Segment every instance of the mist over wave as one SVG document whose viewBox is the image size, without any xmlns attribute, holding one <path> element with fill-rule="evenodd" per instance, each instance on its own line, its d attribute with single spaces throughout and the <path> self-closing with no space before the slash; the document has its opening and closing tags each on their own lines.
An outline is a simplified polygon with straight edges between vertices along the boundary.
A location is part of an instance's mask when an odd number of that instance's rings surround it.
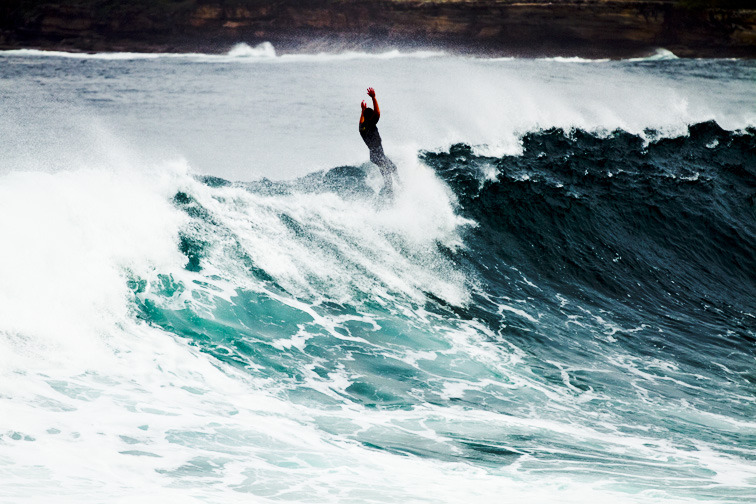
<svg viewBox="0 0 756 504">
<path fill-rule="evenodd" d="M 460 141 L 474 147 L 477 154 L 499 155 L 521 153 L 521 137 L 529 132 L 553 127 L 605 134 L 618 129 L 642 136 L 647 128 L 667 136 L 685 135 L 688 125 L 713 120 L 727 130 L 738 130 L 756 124 L 753 102 L 754 65 L 747 61 L 693 60 L 604 61 L 587 63 L 514 59 L 505 61 L 446 56 L 412 57 L 412 53 L 365 54 L 244 56 L 247 52 L 267 54 L 276 52 L 266 45 L 255 48 L 241 46 L 240 55 L 162 57 L 154 54 L 135 60 L 0 55 L 4 79 L 4 111 L 0 122 L 7 135 L 1 169 L 77 166 L 110 157 L 139 156 L 164 162 L 184 158 L 195 171 L 224 177 L 229 180 L 286 179 L 345 164 L 357 165 L 365 160 L 364 144 L 355 132 L 365 88 L 371 84 L 378 91 L 384 111 L 380 128 L 388 155 L 411 163 L 418 150 L 446 149 Z"/>
<path fill-rule="evenodd" d="M 290 65 L 212 65 L 188 59 L 112 61 L 16 55 L 2 58 L 2 127 L 7 149 L 0 165 L 0 326 L 0 500 L 42 502 L 209 502 L 488 502 L 583 503 L 751 502 L 756 496 L 755 392 L 756 324 L 756 154 L 750 63 L 662 59 L 639 62 L 491 61 L 443 57 L 297 62 Z M 350 87 L 368 78 L 381 82 L 382 132 L 402 182 L 391 201 L 378 197 L 383 181 L 359 142 Z M 182 147 L 193 143 L 208 156 L 206 165 Z M 262 46 L 258 62 L 281 58 Z M 218 146 L 234 144 L 240 151 L 227 156 Z M 234 158 L 247 171 L 235 178 Z"/>
</svg>

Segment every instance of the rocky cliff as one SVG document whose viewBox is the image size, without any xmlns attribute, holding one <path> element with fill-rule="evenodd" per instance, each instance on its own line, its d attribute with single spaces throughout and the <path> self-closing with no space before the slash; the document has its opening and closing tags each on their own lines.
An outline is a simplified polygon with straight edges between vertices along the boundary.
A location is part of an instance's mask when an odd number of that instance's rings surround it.
<svg viewBox="0 0 756 504">
<path fill-rule="evenodd" d="M 435 0 L 313 0 L 306 2 L 287 0 L 262 1 L 258 0 L 138 0 L 125 4 L 111 0 L 70 0 L 64 4 L 44 3 L 33 0 L 7 0 L 0 8 L 0 47 L 37 47 L 76 50 L 199 51 L 222 52 L 235 42 L 271 41 L 281 50 L 309 51 L 345 48 L 436 47 L 466 52 L 508 55 L 577 55 L 591 57 L 620 57 L 644 54 L 662 46 L 682 56 L 725 57 L 756 57 L 756 5 L 744 9 L 754 1 L 744 0 L 740 4 L 684 3 L 678 0 Z"/>
</svg>

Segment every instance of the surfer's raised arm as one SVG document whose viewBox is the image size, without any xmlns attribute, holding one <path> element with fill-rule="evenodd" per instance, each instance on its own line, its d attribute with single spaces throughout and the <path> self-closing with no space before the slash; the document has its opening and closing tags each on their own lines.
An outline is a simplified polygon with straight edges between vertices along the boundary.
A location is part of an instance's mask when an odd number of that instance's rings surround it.
<svg viewBox="0 0 756 504">
<path fill-rule="evenodd" d="M 371 87 L 367 89 L 367 94 L 372 98 L 373 108 L 375 112 L 375 117 L 376 117 L 375 121 L 377 122 L 380 117 L 380 111 L 376 98 L 375 94 L 375 90 Z"/>
<path fill-rule="evenodd" d="M 375 96 L 375 92 L 373 88 L 368 88 L 367 91 L 368 95 L 372 98 L 373 109 L 368 109 L 366 102 L 363 100 L 361 104 L 362 111 L 360 119 L 360 125 L 366 120 L 365 114 L 366 108 L 371 112 L 368 112 L 369 116 L 368 118 L 372 120 L 372 122 L 377 123 L 380 117 L 380 112 L 377 101 Z"/>
</svg>

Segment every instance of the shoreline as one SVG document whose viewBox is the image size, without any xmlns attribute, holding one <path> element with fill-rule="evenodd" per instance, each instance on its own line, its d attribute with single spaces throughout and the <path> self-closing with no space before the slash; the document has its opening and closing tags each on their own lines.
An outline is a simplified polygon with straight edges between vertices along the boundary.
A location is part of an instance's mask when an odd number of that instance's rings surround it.
<svg viewBox="0 0 756 504">
<path fill-rule="evenodd" d="M 579 57 L 589 59 L 622 59 L 649 56 L 661 47 L 682 58 L 756 58 L 756 8 L 691 8 L 684 5 L 685 0 L 533 0 L 524 3 L 510 0 L 440 0 L 433 2 L 421 0 L 314 0 L 304 6 L 293 0 L 282 0 L 273 4 L 259 0 L 238 0 L 221 4 L 190 0 L 177 11 L 166 12 L 167 7 L 154 8 L 111 5 L 115 0 L 70 1 L 65 5 L 47 4 L 23 11 L 19 0 L 10 0 L 10 6 L 0 7 L 0 49 L 34 49 L 73 52 L 116 52 L 224 54 L 239 42 L 253 46 L 268 41 L 282 54 L 356 51 L 377 52 L 389 50 L 439 50 L 454 54 L 490 57 Z"/>
</svg>

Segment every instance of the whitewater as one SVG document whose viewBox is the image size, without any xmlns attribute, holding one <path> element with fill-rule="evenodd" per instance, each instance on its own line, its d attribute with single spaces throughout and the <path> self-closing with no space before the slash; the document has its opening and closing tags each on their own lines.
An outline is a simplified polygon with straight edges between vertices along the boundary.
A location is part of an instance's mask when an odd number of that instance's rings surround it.
<svg viewBox="0 0 756 504">
<path fill-rule="evenodd" d="M 15 502 L 602 503 L 749 503 L 756 499 L 756 65 L 748 60 L 679 59 L 667 51 L 634 60 L 480 58 L 429 51 L 323 54 L 278 54 L 271 44 L 239 45 L 226 54 L 61 53 L 24 50 L 0 53 L 0 502 Z M 383 181 L 356 129 L 367 86 L 377 89 L 385 151 L 399 167 L 400 186 L 392 200 L 377 197 Z"/>
</svg>

